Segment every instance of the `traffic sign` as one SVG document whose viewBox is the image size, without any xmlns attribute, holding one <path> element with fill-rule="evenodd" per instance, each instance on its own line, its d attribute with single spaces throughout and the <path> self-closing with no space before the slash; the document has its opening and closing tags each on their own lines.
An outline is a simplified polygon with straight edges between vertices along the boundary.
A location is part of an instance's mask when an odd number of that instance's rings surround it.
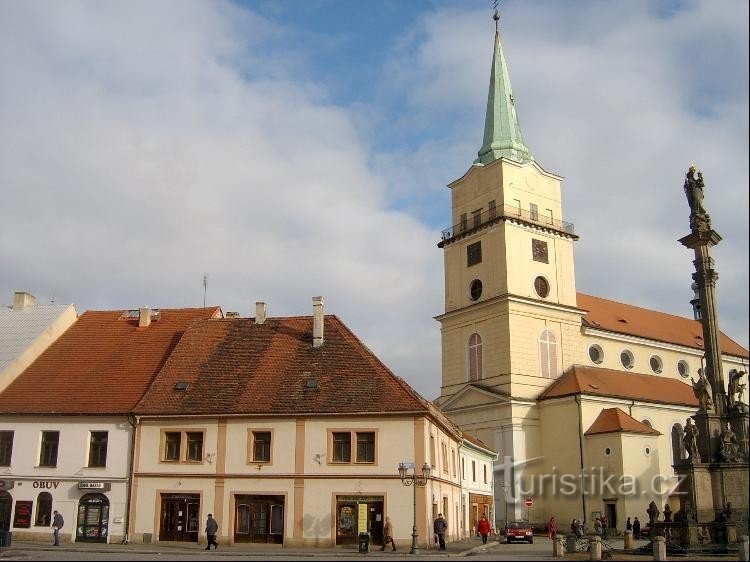
<svg viewBox="0 0 750 562">
<path fill-rule="evenodd" d="M 526 507 L 532 507 L 533 505 L 533 498 L 529 497 L 525 499 L 525 503 Z"/>
</svg>

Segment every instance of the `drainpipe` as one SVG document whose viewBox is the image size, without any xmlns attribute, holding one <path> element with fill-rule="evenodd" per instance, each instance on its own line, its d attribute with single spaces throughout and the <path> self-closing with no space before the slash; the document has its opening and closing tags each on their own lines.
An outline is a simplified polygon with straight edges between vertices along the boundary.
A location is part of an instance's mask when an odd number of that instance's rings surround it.
<svg viewBox="0 0 750 562">
<path fill-rule="evenodd" d="M 124 536 L 122 542 L 125 545 L 129 543 L 129 534 L 131 501 L 134 463 L 135 446 L 136 418 L 132 414 L 128 414 L 128 422 L 131 427 L 130 443 L 129 468 L 127 478 L 127 488 L 125 512 L 124 516 L 125 520 L 124 529 Z"/>
<path fill-rule="evenodd" d="M 585 481 L 583 477 L 585 464 L 584 463 L 583 438 L 582 415 L 582 407 L 580 394 L 575 396 L 575 401 L 578 407 L 579 442 L 579 450 L 581 473 L 581 486 L 585 488 Z M 581 496 L 583 515 L 584 529 L 587 519 L 587 510 L 585 489 L 581 489 Z"/>
</svg>

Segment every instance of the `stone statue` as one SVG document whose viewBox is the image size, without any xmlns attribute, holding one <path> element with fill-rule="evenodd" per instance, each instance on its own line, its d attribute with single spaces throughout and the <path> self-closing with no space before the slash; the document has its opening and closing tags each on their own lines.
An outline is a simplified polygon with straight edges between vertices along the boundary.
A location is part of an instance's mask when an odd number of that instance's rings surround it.
<svg viewBox="0 0 750 562">
<path fill-rule="evenodd" d="M 711 386 L 702 368 L 698 368 L 698 379 L 696 382 L 691 376 L 691 381 L 694 393 L 699 402 L 700 410 L 708 411 L 713 408 L 713 404 L 711 396 L 712 392 Z"/>
<path fill-rule="evenodd" d="M 648 510 L 646 512 L 649 517 L 649 524 L 652 529 L 654 524 L 658 518 L 659 513 L 660 513 L 656 504 L 655 501 L 652 500 L 649 504 Z"/>
<path fill-rule="evenodd" d="M 672 522 L 671 516 L 672 514 L 669 504 L 665 504 L 663 512 L 664 518 L 664 522 Z"/>
<path fill-rule="evenodd" d="M 703 204 L 704 196 L 704 183 L 702 173 L 693 165 L 691 165 L 686 175 L 686 179 L 684 185 L 684 190 L 686 194 L 691 211 L 690 218 L 690 225 L 693 230 L 705 228 L 710 229 L 710 218 Z"/>
<path fill-rule="evenodd" d="M 729 423 L 727 422 L 722 430 L 720 435 L 719 454 L 719 460 L 726 462 L 732 462 L 737 461 L 740 453 L 738 440 Z"/>
<path fill-rule="evenodd" d="M 697 427 L 692 423 L 692 419 L 688 418 L 684 427 L 683 443 L 688 456 L 686 461 L 691 463 L 696 462 L 701 462 L 697 441 Z"/>
<path fill-rule="evenodd" d="M 746 373 L 746 372 L 733 369 L 727 374 L 729 375 L 728 390 L 728 397 L 730 406 L 742 403 L 742 396 L 744 392 L 745 385 L 741 383 L 741 379 Z"/>
</svg>

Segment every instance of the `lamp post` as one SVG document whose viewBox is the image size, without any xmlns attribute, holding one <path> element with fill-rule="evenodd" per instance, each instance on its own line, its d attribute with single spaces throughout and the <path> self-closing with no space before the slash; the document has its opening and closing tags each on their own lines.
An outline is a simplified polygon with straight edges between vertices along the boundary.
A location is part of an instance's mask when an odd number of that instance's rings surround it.
<svg viewBox="0 0 750 562">
<path fill-rule="evenodd" d="M 399 475 L 404 486 L 413 486 L 413 521 L 412 544 L 409 554 L 418 554 L 419 552 L 417 541 L 418 537 L 416 517 L 416 487 L 425 487 L 430 476 L 431 468 L 429 464 L 425 462 L 422 468 L 422 475 L 417 474 L 414 463 L 400 462 L 398 469 Z M 407 474 L 410 468 L 413 470 L 412 474 Z"/>
</svg>

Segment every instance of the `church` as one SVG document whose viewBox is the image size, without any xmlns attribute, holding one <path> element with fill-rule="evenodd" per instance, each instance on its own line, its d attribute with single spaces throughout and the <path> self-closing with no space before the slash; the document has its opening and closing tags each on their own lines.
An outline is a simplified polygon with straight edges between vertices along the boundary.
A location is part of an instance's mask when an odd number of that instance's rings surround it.
<svg viewBox="0 0 750 562">
<path fill-rule="evenodd" d="M 519 125 L 496 14 L 496 30 L 483 140 L 478 156 L 463 176 L 451 183 L 452 226 L 442 232 L 445 290 L 444 312 L 435 318 L 441 323 L 442 367 L 441 394 L 435 403 L 465 431 L 499 452 L 494 470 L 495 484 L 494 520 L 498 529 L 510 520 L 525 519 L 542 528 L 553 515 L 564 533 L 573 518 L 581 519 L 590 531 L 597 517 L 606 516 L 609 527 L 623 530 L 627 516 L 647 520 L 646 510 L 651 500 L 661 509 L 678 510 L 677 474 L 672 466 L 686 457 L 683 436 L 686 419 L 700 407 L 693 383 L 700 375 L 704 353 L 699 298 L 693 301 L 693 318 L 685 318 L 578 292 L 576 288 L 574 247 L 580 236 L 562 214 L 563 177 L 544 169 L 524 142 Z M 723 334 L 719 334 L 723 381 L 747 371 L 748 350 Z M 730 398 L 746 403 L 743 379 Z M 738 444 L 746 458 L 748 447 L 745 435 Z M 735 506 L 747 502 L 738 496 Z"/>
</svg>

